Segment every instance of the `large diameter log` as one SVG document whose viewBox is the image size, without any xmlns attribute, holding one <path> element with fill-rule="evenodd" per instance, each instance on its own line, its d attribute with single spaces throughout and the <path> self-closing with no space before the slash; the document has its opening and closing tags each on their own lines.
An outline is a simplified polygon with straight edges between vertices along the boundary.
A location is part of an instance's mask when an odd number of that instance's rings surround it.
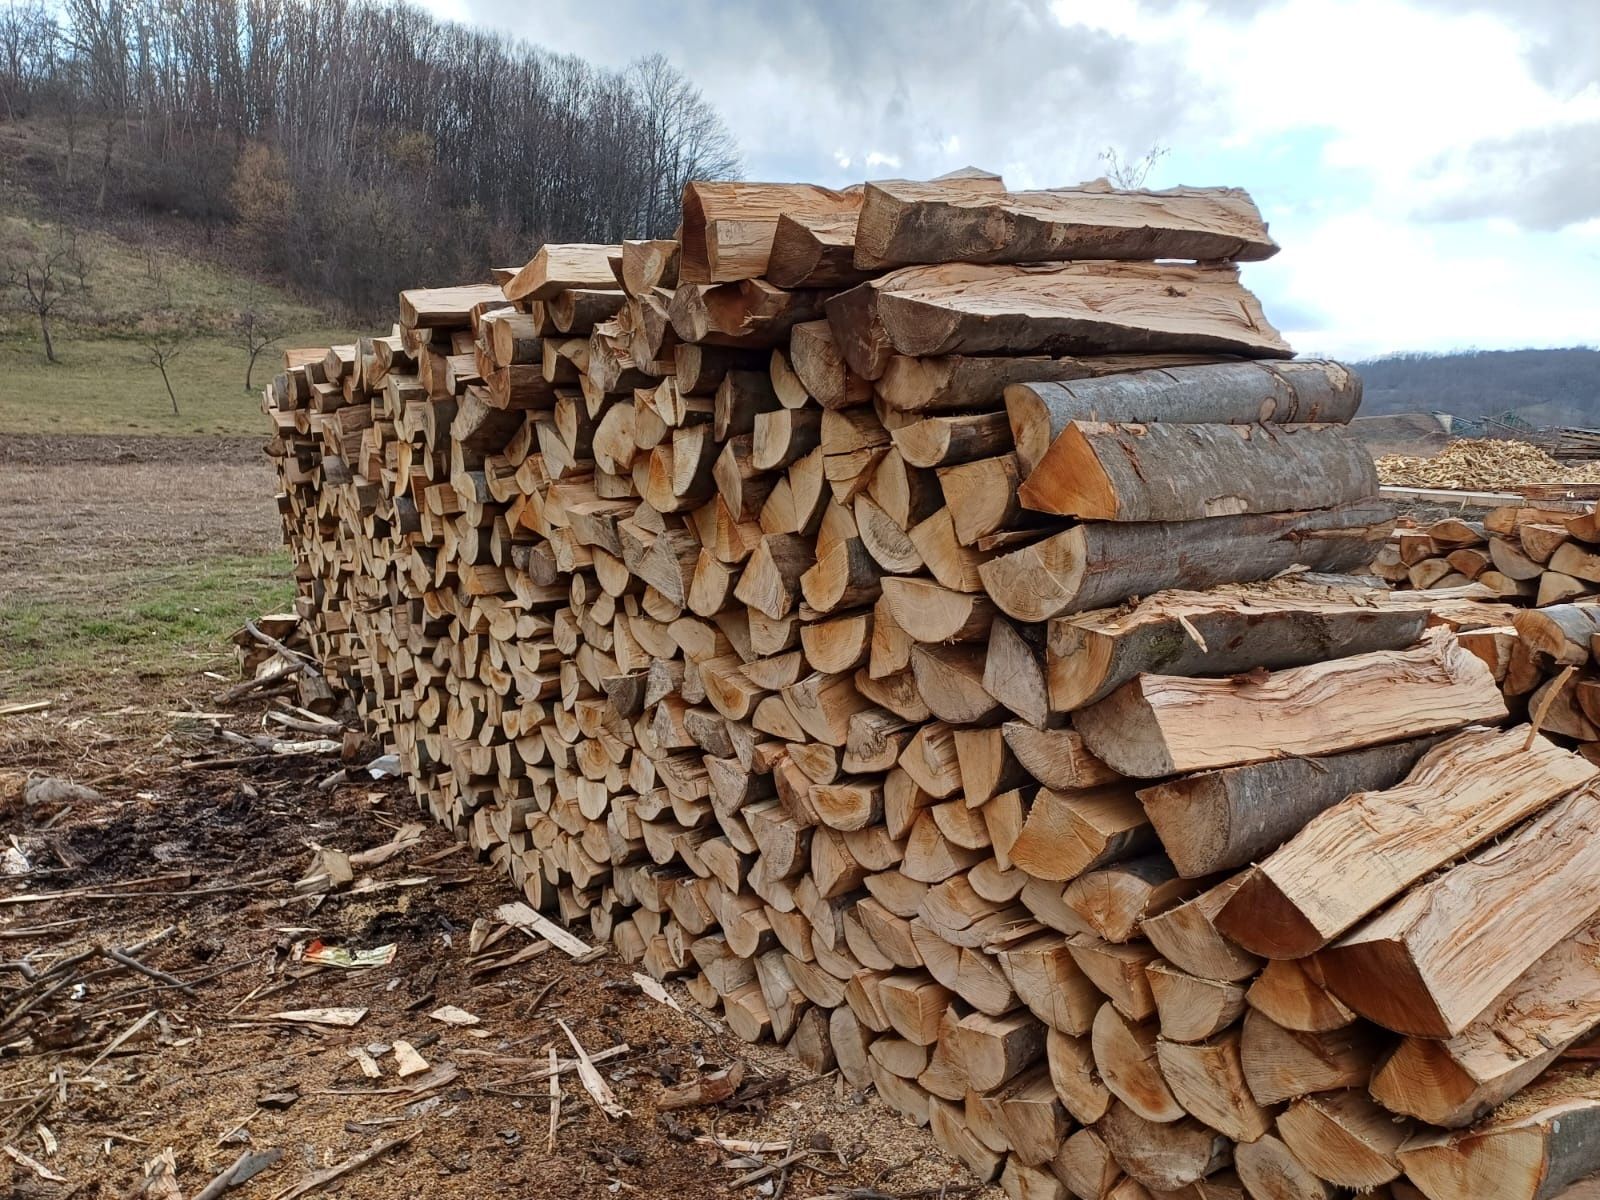
<svg viewBox="0 0 1600 1200">
<path fill-rule="evenodd" d="M 1314 818 L 1293 838 L 1252 869 L 1217 918 L 1219 929 L 1250 951 L 1267 958 L 1293 959 L 1314 953 L 1431 871 L 1449 863 L 1600 775 L 1600 769 L 1522 725 L 1508 730 L 1474 729 L 1447 739 L 1426 753 L 1402 783 L 1385 790 L 1358 792 Z"/>
<path fill-rule="evenodd" d="M 1600 1169 L 1600 1074 L 1591 1066 L 1569 1068 L 1555 1072 L 1526 1091 L 1504 1109 L 1473 1128 L 1457 1132 L 1432 1132 L 1416 1136 L 1400 1148 L 1398 1157 L 1409 1179 L 1431 1200 L 1550 1200 L 1565 1193 L 1568 1186 Z"/>
<path fill-rule="evenodd" d="M 1320 954 L 1324 977 L 1330 989 L 1351 1009 L 1388 1028 L 1413 1036 L 1443 1038 L 1455 1036 L 1554 945 L 1590 921 L 1600 908 L 1600 795 L 1588 788 L 1552 807 L 1535 820 L 1431 882 L 1416 887 L 1394 906 Z"/>
<path fill-rule="evenodd" d="M 1244 424 L 1349 423 L 1362 400 L 1360 376 L 1340 363 L 1318 360 L 1288 362 L 1227 362 L 1144 370 L 1085 378 L 1030 380 L 1005 387 L 1004 398 L 1014 441 L 1025 472 L 1032 472 L 1070 422 Z"/>
<path fill-rule="evenodd" d="M 1437 1126 L 1457 1128 L 1475 1121 L 1527 1085 L 1574 1043 L 1600 1026 L 1600 923 L 1590 923 L 1586 928 L 1556 944 L 1458 1035 L 1444 1040 L 1407 1037 L 1378 1070 L 1371 1083 L 1372 1096 L 1391 1111 L 1410 1115 Z"/>
<path fill-rule="evenodd" d="M 1293 353 L 1265 316 L 1256 298 L 1240 284 L 1236 267 L 1225 265 L 1179 265 L 1117 262 L 1081 262 L 1045 265 L 947 265 L 905 268 L 862 284 L 828 301 L 825 308 L 836 338 L 851 368 L 869 380 L 881 377 L 891 355 L 1209 352 L 1268 358 L 1289 358 Z"/>
<path fill-rule="evenodd" d="M 1231 516 L 1184 522 L 1082 524 L 981 564 L 978 570 L 985 589 L 1006 614 L 1023 621 L 1040 621 L 1067 613 L 1117 605 L 1128 598 L 1174 588 L 1201 590 L 1221 584 L 1266 579 L 1296 566 L 1329 573 L 1351 572 L 1367 565 L 1390 536 L 1393 512 L 1385 502 L 1364 501 L 1331 509 Z"/>
<path fill-rule="evenodd" d="M 837 215 L 856 211 L 861 201 L 859 192 L 840 192 L 814 185 L 698 181 L 689 183 L 684 190 L 679 273 L 681 284 L 703 284 L 756 278 L 766 272 L 779 217 L 786 213 L 809 216 Z"/>
<path fill-rule="evenodd" d="M 1182 876 L 1197 878 L 1249 864 L 1283 844 L 1314 817 L 1357 792 L 1391 787 L 1402 779 L 1441 734 L 1315 758 L 1287 758 L 1194 774 L 1140 790 L 1137 794 L 1161 842 Z"/>
<path fill-rule="evenodd" d="M 1377 494 L 1378 482 L 1372 454 L 1338 425 L 1116 424 L 1071 421 L 1019 489 L 1020 504 L 1035 511 L 1090 520 L 1141 521 L 1177 521 L 1348 504 Z"/>
<path fill-rule="evenodd" d="M 1050 622 L 1047 645 L 1047 681 L 1051 706 L 1057 711 L 1072 711 L 1103 698 L 1142 672 L 1175 675 L 1229 674 L 1261 667 L 1276 669 L 1378 650 L 1403 648 L 1415 642 L 1429 622 L 1429 610 L 1413 597 L 1401 598 L 1351 581 L 1348 587 L 1311 584 L 1289 576 L 1266 583 L 1202 592 L 1163 592 L 1144 598 L 1131 610 L 1120 608 L 1069 614 Z"/>
<path fill-rule="evenodd" d="M 958 262 L 1015 263 L 1094 259 L 1174 259 L 1258 261 L 1278 250 L 1249 194 L 1239 189 L 1179 187 L 1165 191 L 1116 191 L 1102 185 L 1009 193 L 989 180 L 918 182 L 896 180 L 866 184 L 855 239 L 855 266 L 872 271 L 913 264 Z"/>
<path fill-rule="evenodd" d="M 1090 749 L 1114 769 L 1131 776 L 1149 778 L 1286 757 L 1332 753 L 1506 718 L 1506 704 L 1487 666 L 1444 631 L 1436 631 L 1412 650 L 1377 652 L 1256 675 L 1217 679 L 1193 679 L 1143 675 L 1075 715 L 1074 723 Z"/>
</svg>

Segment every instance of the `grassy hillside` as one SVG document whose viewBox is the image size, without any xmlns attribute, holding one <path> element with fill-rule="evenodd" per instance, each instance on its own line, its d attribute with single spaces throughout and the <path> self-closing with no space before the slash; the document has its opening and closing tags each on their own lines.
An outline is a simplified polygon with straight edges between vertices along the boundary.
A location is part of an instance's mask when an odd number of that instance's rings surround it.
<svg viewBox="0 0 1600 1200">
<path fill-rule="evenodd" d="M 349 340 L 351 333 L 334 327 L 328 317 L 277 289 L 150 237 L 141 244 L 104 232 L 79 232 L 77 246 L 87 262 L 88 295 L 73 302 L 53 324 L 58 364 L 46 360 L 37 320 L 8 295 L 0 303 L 0 432 L 141 433 L 175 435 L 260 433 L 264 427 L 256 395 L 243 390 L 247 354 L 233 332 L 240 311 L 258 312 L 271 330 L 286 335 L 258 358 L 254 379 L 258 387 L 275 373 L 283 347 Z M 161 376 L 141 342 L 141 322 L 155 309 L 170 311 L 192 336 L 169 368 L 180 411 L 175 415 Z M 48 245 L 60 235 L 55 224 L 30 212 L 24 201 L 0 191 L 0 263 L 31 245 Z"/>
</svg>

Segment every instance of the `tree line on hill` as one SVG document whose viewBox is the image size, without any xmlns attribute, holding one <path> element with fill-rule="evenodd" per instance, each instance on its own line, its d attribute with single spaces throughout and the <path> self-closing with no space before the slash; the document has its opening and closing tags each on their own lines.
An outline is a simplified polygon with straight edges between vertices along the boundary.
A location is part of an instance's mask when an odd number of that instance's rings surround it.
<svg viewBox="0 0 1600 1200">
<path fill-rule="evenodd" d="M 1513 416 L 1534 426 L 1600 426 L 1600 348 L 1576 347 L 1568 348 L 1396 354 L 1355 364 L 1364 381 L 1362 412 L 1364 416 L 1436 411 L 1472 418 Z"/>
<path fill-rule="evenodd" d="M 658 55 L 614 72 L 519 41 L 435 20 L 414 7 L 352 0 L 16 0 L 0 12 L 0 122 L 33 121 L 52 132 L 37 184 L 65 207 L 104 213 L 136 211 L 187 218 L 209 239 L 228 235 L 248 250 L 257 266 L 298 282 L 360 316 L 388 307 L 399 287 L 479 276 L 491 265 L 520 265 L 542 241 L 602 241 L 673 233 L 682 186 L 691 178 L 738 176 L 736 145 L 719 115 L 684 76 Z"/>
</svg>

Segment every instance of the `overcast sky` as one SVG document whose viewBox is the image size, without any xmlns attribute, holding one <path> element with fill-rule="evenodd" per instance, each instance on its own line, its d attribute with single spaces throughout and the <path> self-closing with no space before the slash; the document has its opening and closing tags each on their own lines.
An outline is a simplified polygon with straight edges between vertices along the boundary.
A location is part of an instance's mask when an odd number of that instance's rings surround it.
<svg viewBox="0 0 1600 1200">
<path fill-rule="evenodd" d="M 425 0 L 430 11 L 614 66 L 659 50 L 687 73 L 724 115 L 742 147 L 747 178 L 844 184 L 866 178 L 926 178 L 969 163 L 1001 172 L 1014 189 L 1069 184 L 1099 175 L 1104 147 L 1135 159 L 1157 143 L 1170 148 L 1146 186 L 1235 184 L 1250 189 L 1284 249 L 1272 262 L 1246 266 L 1246 279 L 1299 351 L 1357 357 L 1400 350 L 1600 343 L 1600 0 L 673 0 Z"/>
</svg>

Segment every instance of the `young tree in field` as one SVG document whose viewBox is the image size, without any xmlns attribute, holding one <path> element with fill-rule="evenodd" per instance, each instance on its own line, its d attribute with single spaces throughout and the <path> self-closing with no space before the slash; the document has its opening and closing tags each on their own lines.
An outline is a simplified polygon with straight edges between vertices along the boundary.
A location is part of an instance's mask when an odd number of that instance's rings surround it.
<svg viewBox="0 0 1600 1200">
<path fill-rule="evenodd" d="M 1115 147 L 1109 146 L 1100 153 L 1100 160 L 1105 167 L 1107 179 L 1118 189 L 1135 190 L 1142 188 L 1151 173 L 1161 160 L 1170 154 L 1170 148 L 1157 142 L 1139 159 L 1124 159 Z"/>
<path fill-rule="evenodd" d="M 179 404 L 172 381 L 170 370 L 173 364 L 187 347 L 194 336 L 192 324 L 180 314 L 167 307 L 149 313 L 141 320 L 139 328 L 139 342 L 145 353 L 147 363 L 158 369 L 170 399 L 173 415 L 180 415 Z"/>
<path fill-rule="evenodd" d="M 252 377 L 254 367 L 260 354 L 283 337 L 282 331 L 274 331 L 268 317 L 252 307 L 240 313 L 235 322 L 235 337 L 248 355 L 244 387 L 246 393 L 253 392 Z"/>
<path fill-rule="evenodd" d="M 58 364 L 51 321 L 72 305 L 89 294 L 89 263 L 80 250 L 75 232 L 61 226 L 47 242 L 24 240 L 9 248 L 0 269 L 0 281 L 20 308 L 38 321 L 47 361 Z"/>
</svg>

